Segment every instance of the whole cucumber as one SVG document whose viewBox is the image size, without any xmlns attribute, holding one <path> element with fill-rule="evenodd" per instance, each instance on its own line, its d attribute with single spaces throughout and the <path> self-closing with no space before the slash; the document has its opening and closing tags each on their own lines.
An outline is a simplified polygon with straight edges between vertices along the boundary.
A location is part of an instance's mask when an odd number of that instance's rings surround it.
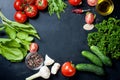
<svg viewBox="0 0 120 80">
<path fill-rule="evenodd" d="M 100 76 L 104 75 L 104 72 L 103 68 L 92 64 L 88 64 L 82 63 L 81 64 L 77 64 L 76 67 L 77 70 L 80 71 L 85 71 L 95 73 L 96 75 L 100 75 Z"/>
<path fill-rule="evenodd" d="M 82 51 L 82 55 L 88 59 L 93 63 L 98 66 L 101 66 L 102 68 L 102 64 L 103 65 L 101 60 L 95 55 L 88 51 Z"/>
<path fill-rule="evenodd" d="M 97 46 L 92 46 L 90 47 L 91 51 L 92 51 L 100 58 L 104 65 L 105 64 L 107 66 L 112 66 L 112 63 L 109 57 L 108 57 L 101 52 Z"/>
</svg>

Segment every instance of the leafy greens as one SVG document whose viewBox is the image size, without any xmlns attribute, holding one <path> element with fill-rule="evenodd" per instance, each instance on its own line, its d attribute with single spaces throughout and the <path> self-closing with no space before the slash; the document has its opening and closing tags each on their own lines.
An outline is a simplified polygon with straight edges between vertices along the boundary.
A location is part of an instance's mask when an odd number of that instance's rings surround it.
<svg viewBox="0 0 120 80">
<path fill-rule="evenodd" d="M 12 21 L 8 19 L 3 15 L 1 11 L 0 12 L 0 16 L 2 20 L 2 24 L 0 26 L 0 31 L 4 30 L 5 32 L 8 36 L 8 38 L 0 38 L 0 54 L 6 58 L 6 59 L 11 61 L 12 62 L 19 62 L 23 60 L 26 55 L 28 50 L 29 50 L 29 46 L 31 42 L 31 40 L 32 42 L 35 36 L 36 38 L 40 39 L 40 38 L 37 32 L 33 26 L 31 24 L 27 23 L 23 24 L 13 21 Z"/>
<path fill-rule="evenodd" d="M 95 27 L 96 27 L 98 31 L 97 32 L 89 33 L 88 35 L 88 39 L 87 37 L 88 41 L 88 45 L 90 46 L 94 45 L 98 46 L 103 53 L 108 56 L 112 58 L 118 59 L 119 57 L 120 59 L 120 20 L 118 19 L 116 19 L 111 17 L 107 20 L 104 20 L 100 23 L 96 24 Z"/>
<path fill-rule="evenodd" d="M 65 11 L 64 10 L 66 7 L 68 5 L 61 0 L 48 0 L 48 10 L 50 15 L 54 14 L 55 12 L 58 18 L 59 20 L 60 18 L 60 13 Z"/>
</svg>

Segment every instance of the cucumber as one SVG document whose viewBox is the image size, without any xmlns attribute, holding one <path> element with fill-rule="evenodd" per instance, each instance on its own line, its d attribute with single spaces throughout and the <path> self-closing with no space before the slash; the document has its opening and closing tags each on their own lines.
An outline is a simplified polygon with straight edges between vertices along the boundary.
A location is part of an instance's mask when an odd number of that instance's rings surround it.
<svg viewBox="0 0 120 80">
<path fill-rule="evenodd" d="M 108 66 L 112 66 L 112 63 L 109 57 L 108 57 L 101 52 L 97 46 L 91 46 L 90 48 L 92 52 L 93 52 L 100 58 L 104 65 Z"/>
<path fill-rule="evenodd" d="M 82 64 L 77 64 L 76 67 L 77 70 L 80 71 L 84 71 L 91 72 L 97 75 L 101 75 L 100 76 L 104 75 L 104 71 L 103 68 L 92 64 L 80 63 Z"/>
<path fill-rule="evenodd" d="M 98 66 L 101 66 L 102 68 L 102 64 L 103 65 L 101 60 L 95 55 L 88 51 L 82 51 L 82 55 L 88 59 L 93 63 Z"/>
</svg>

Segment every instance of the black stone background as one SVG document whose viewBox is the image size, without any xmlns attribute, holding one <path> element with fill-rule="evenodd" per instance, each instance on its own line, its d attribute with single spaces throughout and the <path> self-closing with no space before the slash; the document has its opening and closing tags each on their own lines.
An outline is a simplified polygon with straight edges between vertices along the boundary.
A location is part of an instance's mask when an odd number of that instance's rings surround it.
<svg viewBox="0 0 120 80">
<path fill-rule="evenodd" d="M 82 63 L 90 63 L 89 61 L 80 54 L 82 50 L 89 50 L 89 48 L 87 44 L 87 34 L 94 31 L 95 29 L 91 31 L 87 31 L 83 30 L 83 26 L 85 23 L 84 19 L 85 13 L 83 14 L 74 14 L 70 11 L 75 8 L 81 8 L 86 9 L 90 8 L 92 10 L 90 11 L 96 14 L 95 24 L 96 23 L 100 22 L 104 19 L 106 19 L 109 17 L 114 17 L 120 19 L 120 1 L 118 0 L 113 0 L 115 7 L 114 11 L 111 15 L 104 17 L 95 12 L 95 7 L 89 7 L 86 2 L 86 0 L 83 0 L 83 4 L 77 7 L 74 7 L 69 5 L 67 0 L 65 0 L 65 3 L 67 3 L 67 8 L 65 9 L 65 13 L 61 13 L 61 18 L 62 19 L 58 20 L 55 14 L 51 16 L 50 17 L 47 10 L 45 11 L 39 12 L 39 16 L 33 19 L 29 19 L 29 22 L 35 27 L 39 34 L 41 38 L 41 40 L 35 39 L 35 43 L 36 41 L 39 45 L 39 49 L 38 53 L 43 55 L 43 57 L 47 54 L 57 62 L 58 62 L 61 64 L 62 64 L 67 61 L 71 61 L 75 64 Z M 25 80 L 25 78 L 37 72 L 38 71 L 34 71 L 27 68 L 24 62 L 25 61 L 18 63 L 12 63 L 7 60 L 0 55 L 0 80 Z M 120 80 L 120 61 L 118 60 L 112 60 L 113 62 L 113 67 L 105 67 L 106 75 L 106 76 L 101 77 L 88 72 L 81 72 L 77 71 L 76 75 L 74 77 L 68 78 L 63 76 L 60 71 L 59 71 L 57 75 L 50 75 L 52 76 L 48 79 L 51 80 Z M 15 12 L 13 5 L 14 0 L 0 0 L 0 7 L 5 16 L 9 19 L 14 20 L 13 16 Z M 4 33 L 0 32 L 0 37 L 4 37 L 6 36 Z M 34 80 L 43 80 L 42 78 L 38 78 Z"/>
</svg>

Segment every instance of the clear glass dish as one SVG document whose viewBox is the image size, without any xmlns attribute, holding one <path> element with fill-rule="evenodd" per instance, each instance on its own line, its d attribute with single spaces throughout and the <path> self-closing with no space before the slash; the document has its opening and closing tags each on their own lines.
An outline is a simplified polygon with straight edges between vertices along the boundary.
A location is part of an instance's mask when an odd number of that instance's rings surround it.
<svg viewBox="0 0 120 80">
<path fill-rule="evenodd" d="M 44 59 L 43 58 L 41 54 L 35 53 L 28 53 L 27 57 L 26 55 L 25 63 L 28 68 L 32 70 L 36 70 L 40 69 L 43 64 Z"/>
</svg>

